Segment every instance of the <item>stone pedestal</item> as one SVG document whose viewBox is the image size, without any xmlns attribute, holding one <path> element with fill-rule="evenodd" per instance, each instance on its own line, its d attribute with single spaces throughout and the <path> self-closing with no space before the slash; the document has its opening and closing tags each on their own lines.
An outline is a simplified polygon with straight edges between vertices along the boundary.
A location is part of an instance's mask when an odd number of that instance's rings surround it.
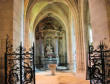
<svg viewBox="0 0 110 84">
<path fill-rule="evenodd" d="M 51 71 L 51 75 L 55 75 L 56 69 L 56 64 L 49 64 L 48 66 Z"/>
</svg>

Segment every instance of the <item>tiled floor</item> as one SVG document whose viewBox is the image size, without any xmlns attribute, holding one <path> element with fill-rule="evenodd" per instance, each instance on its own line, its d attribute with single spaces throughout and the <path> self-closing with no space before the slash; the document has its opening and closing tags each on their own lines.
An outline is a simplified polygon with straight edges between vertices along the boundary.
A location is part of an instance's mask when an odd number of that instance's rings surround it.
<svg viewBox="0 0 110 84">
<path fill-rule="evenodd" d="M 80 79 L 76 77 L 72 74 L 68 72 L 69 73 L 65 72 L 66 73 L 62 72 L 57 72 L 56 75 L 52 76 L 49 71 L 47 72 L 42 72 L 36 73 L 36 84 L 89 84 L 89 81 Z"/>
</svg>

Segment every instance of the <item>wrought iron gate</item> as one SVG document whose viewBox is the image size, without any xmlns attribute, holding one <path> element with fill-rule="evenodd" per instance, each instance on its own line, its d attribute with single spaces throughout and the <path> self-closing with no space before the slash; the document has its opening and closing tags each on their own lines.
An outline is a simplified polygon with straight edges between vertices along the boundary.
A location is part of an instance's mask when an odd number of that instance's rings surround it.
<svg viewBox="0 0 110 84">
<path fill-rule="evenodd" d="M 103 43 L 100 43 L 99 47 L 96 49 L 95 50 L 93 46 L 89 46 L 89 67 L 88 68 L 90 73 L 89 74 L 90 80 L 90 84 L 110 84 L 110 50 L 105 49 L 105 47 Z"/>
<path fill-rule="evenodd" d="M 6 42 L 6 46 L 5 61 L 5 84 L 35 84 L 35 73 L 34 58 L 34 43 L 32 47 L 32 48 L 29 49 L 29 51 L 26 51 L 25 47 L 24 49 L 21 42 L 20 45 L 15 51 L 13 51 L 13 47 L 8 38 L 7 36 Z"/>
</svg>

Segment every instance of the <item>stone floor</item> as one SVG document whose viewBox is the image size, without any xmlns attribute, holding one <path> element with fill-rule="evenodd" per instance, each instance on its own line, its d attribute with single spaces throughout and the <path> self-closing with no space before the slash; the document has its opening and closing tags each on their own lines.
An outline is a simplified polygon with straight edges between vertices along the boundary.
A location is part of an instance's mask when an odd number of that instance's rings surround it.
<svg viewBox="0 0 110 84">
<path fill-rule="evenodd" d="M 49 71 L 45 72 L 42 72 L 36 73 L 36 84 L 90 84 L 89 81 L 80 79 L 77 77 L 76 77 L 72 74 L 68 72 L 57 72 L 56 75 L 52 76 Z"/>
</svg>

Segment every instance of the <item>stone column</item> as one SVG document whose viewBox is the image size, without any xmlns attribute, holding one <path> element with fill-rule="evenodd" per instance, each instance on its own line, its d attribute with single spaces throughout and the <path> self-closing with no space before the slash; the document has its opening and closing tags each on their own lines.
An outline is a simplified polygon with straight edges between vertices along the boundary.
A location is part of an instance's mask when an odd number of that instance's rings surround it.
<svg viewBox="0 0 110 84">
<path fill-rule="evenodd" d="M 43 43 L 43 39 L 40 38 L 39 41 L 39 46 L 38 44 L 39 48 L 39 58 L 41 59 L 38 61 L 42 63 L 42 61 L 41 61 L 44 55 Z"/>
<path fill-rule="evenodd" d="M 80 15 L 79 14 L 75 14 L 77 15 L 77 19 L 74 20 L 75 36 L 76 50 L 76 65 L 77 63 L 76 68 L 77 68 L 76 71 L 76 75 L 77 73 L 78 77 L 81 77 L 85 79 L 85 75 L 87 74 L 84 73 L 85 69 L 85 56 L 84 52 L 85 54 L 84 49 L 84 35 L 82 34 L 84 34 L 82 26 L 82 25 L 81 21 L 82 23 L 81 19 L 82 19 Z M 72 60 L 73 60 L 73 59 L 72 58 Z"/>
<path fill-rule="evenodd" d="M 59 59 L 62 64 L 64 60 L 63 57 L 63 45 L 62 36 L 62 32 L 58 32 L 60 33 L 59 38 L 59 47 L 58 45 L 59 49 L 58 52 L 59 50 L 59 55 L 60 59 Z"/>
<path fill-rule="evenodd" d="M 24 42 L 24 16 L 23 18 L 24 14 L 24 0 L 13 0 L 13 47 L 16 48 L 19 46 L 21 41 L 22 41 L 23 44 Z"/>
<path fill-rule="evenodd" d="M 58 37 L 56 36 L 54 40 L 54 42 L 55 46 L 54 44 L 55 53 L 57 60 L 57 64 L 59 64 L 59 60 L 58 49 L 58 45 L 59 47 L 58 42 Z"/>
<path fill-rule="evenodd" d="M 39 39 L 37 39 L 36 42 L 36 58 L 35 56 L 36 60 L 36 64 L 40 63 L 39 62 L 38 58 L 39 58 L 40 53 L 39 48 Z"/>
<path fill-rule="evenodd" d="M 41 56 L 44 57 L 44 46 L 43 39 L 40 39 L 40 44 L 41 52 Z"/>
<path fill-rule="evenodd" d="M 62 53 L 65 58 L 64 60 L 66 64 L 67 62 L 67 53 L 66 46 L 67 48 L 66 42 L 66 38 L 65 31 L 62 31 Z"/>
<path fill-rule="evenodd" d="M 40 45 L 41 49 L 41 62 L 44 66 L 44 60 L 45 56 L 44 55 L 45 51 L 44 44 L 44 39 L 42 38 L 40 42 L 41 47 Z"/>
</svg>

